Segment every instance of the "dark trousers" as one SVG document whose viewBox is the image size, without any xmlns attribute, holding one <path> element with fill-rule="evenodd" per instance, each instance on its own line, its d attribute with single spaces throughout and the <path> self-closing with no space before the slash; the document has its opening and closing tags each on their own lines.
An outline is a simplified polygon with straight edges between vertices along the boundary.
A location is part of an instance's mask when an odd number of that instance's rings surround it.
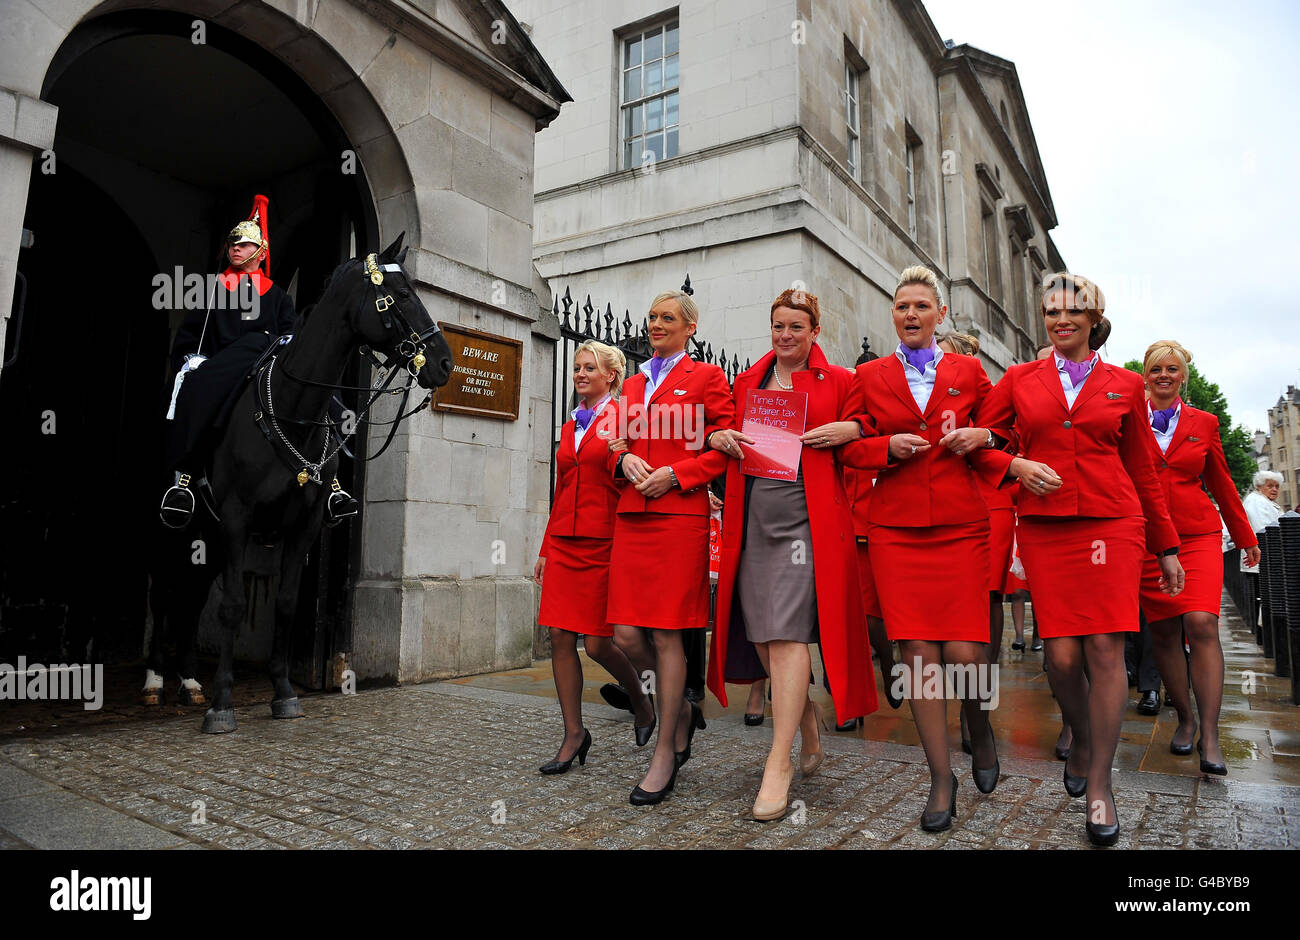
<svg viewBox="0 0 1300 940">
<path fill-rule="evenodd" d="M 1153 655 L 1151 634 L 1145 618 L 1140 616 L 1140 632 L 1126 634 L 1125 647 L 1125 660 L 1129 671 L 1137 674 L 1137 687 L 1140 692 L 1159 691 L 1161 686 L 1160 675 Z"/>
</svg>

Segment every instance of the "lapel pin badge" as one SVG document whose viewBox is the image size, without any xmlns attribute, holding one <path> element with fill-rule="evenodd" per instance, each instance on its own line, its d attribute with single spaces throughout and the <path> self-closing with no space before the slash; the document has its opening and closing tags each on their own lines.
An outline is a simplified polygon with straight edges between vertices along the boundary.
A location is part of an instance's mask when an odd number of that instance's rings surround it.
<svg viewBox="0 0 1300 940">
<path fill-rule="evenodd" d="M 1107 392 L 1107 398 L 1112 400 L 1116 400 L 1122 398 L 1122 394 L 1113 392 Z"/>
<path fill-rule="evenodd" d="M 688 393 L 685 389 L 673 389 L 673 395 L 682 396 Z"/>
<path fill-rule="evenodd" d="M 960 390 L 956 388 L 950 387 L 947 392 L 951 396 L 960 396 Z"/>
<path fill-rule="evenodd" d="M 1189 442 L 1199 442 L 1200 438 L 1196 436 L 1190 436 L 1187 438 Z"/>
</svg>

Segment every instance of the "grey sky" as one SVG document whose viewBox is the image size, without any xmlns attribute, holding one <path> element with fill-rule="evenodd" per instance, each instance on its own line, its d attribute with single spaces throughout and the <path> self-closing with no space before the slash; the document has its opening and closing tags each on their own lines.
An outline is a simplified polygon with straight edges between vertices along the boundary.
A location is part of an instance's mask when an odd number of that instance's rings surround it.
<svg viewBox="0 0 1300 940">
<path fill-rule="evenodd" d="M 1166 2 L 1162 0 L 1038 0 L 924 0 L 941 37 L 967 43 L 1016 63 L 1060 224 L 1052 233 L 1070 269 L 1095 279 L 1105 291 L 1114 331 L 1105 356 L 1115 364 L 1140 356 L 1151 341 L 1172 337 L 1188 347 L 1204 376 L 1220 384 L 1235 420 L 1251 429 L 1266 427 L 1267 410 L 1289 384 L 1300 384 L 1300 317 L 1287 285 L 1300 271 L 1300 175 L 1296 171 L 1300 134 L 1295 97 L 1300 91 L 1300 64 L 1293 47 L 1300 36 L 1300 5 L 1293 2 Z"/>
</svg>

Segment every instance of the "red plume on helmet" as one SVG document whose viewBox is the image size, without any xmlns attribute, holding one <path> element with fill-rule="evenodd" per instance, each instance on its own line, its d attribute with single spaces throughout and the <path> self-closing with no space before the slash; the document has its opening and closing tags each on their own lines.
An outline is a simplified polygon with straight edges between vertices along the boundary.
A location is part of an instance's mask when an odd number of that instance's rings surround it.
<svg viewBox="0 0 1300 940">
<path fill-rule="evenodd" d="M 269 262 L 269 229 L 268 220 L 269 202 L 266 196 L 259 194 L 254 197 L 252 209 L 246 221 L 238 223 L 228 237 L 229 244 L 233 245 L 242 242 L 254 243 L 263 249 L 263 256 L 259 266 L 263 268 L 267 277 L 270 277 Z"/>
</svg>

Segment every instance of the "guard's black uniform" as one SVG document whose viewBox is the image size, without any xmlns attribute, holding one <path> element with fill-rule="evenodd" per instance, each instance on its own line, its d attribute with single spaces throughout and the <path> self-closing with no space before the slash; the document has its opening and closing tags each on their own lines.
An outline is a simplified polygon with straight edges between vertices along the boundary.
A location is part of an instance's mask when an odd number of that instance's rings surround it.
<svg viewBox="0 0 1300 940">
<path fill-rule="evenodd" d="M 190 354 L 200 354 L 209 358 L 184 378 L 169 431 L 166 464 L 168 471 L 185 470 L 193 473 L 202 470 L 191 462 L 204 456 L 212 433 L 224 427 L 242 388 L 242 380 L 261 354 L 279 337 L 293 332 L 296 315 L 293 302 L 287 293 L 259 271 L 237 275 L 229 270 L 218 279 L 212 293 L 211 309 L 188 312 L 178 332 L 172 348 L 170 376 L 174 377 Z M 248 302 L 253 293 L 249 283 L 259 291 L 251 308 Z"/>
</svg>

